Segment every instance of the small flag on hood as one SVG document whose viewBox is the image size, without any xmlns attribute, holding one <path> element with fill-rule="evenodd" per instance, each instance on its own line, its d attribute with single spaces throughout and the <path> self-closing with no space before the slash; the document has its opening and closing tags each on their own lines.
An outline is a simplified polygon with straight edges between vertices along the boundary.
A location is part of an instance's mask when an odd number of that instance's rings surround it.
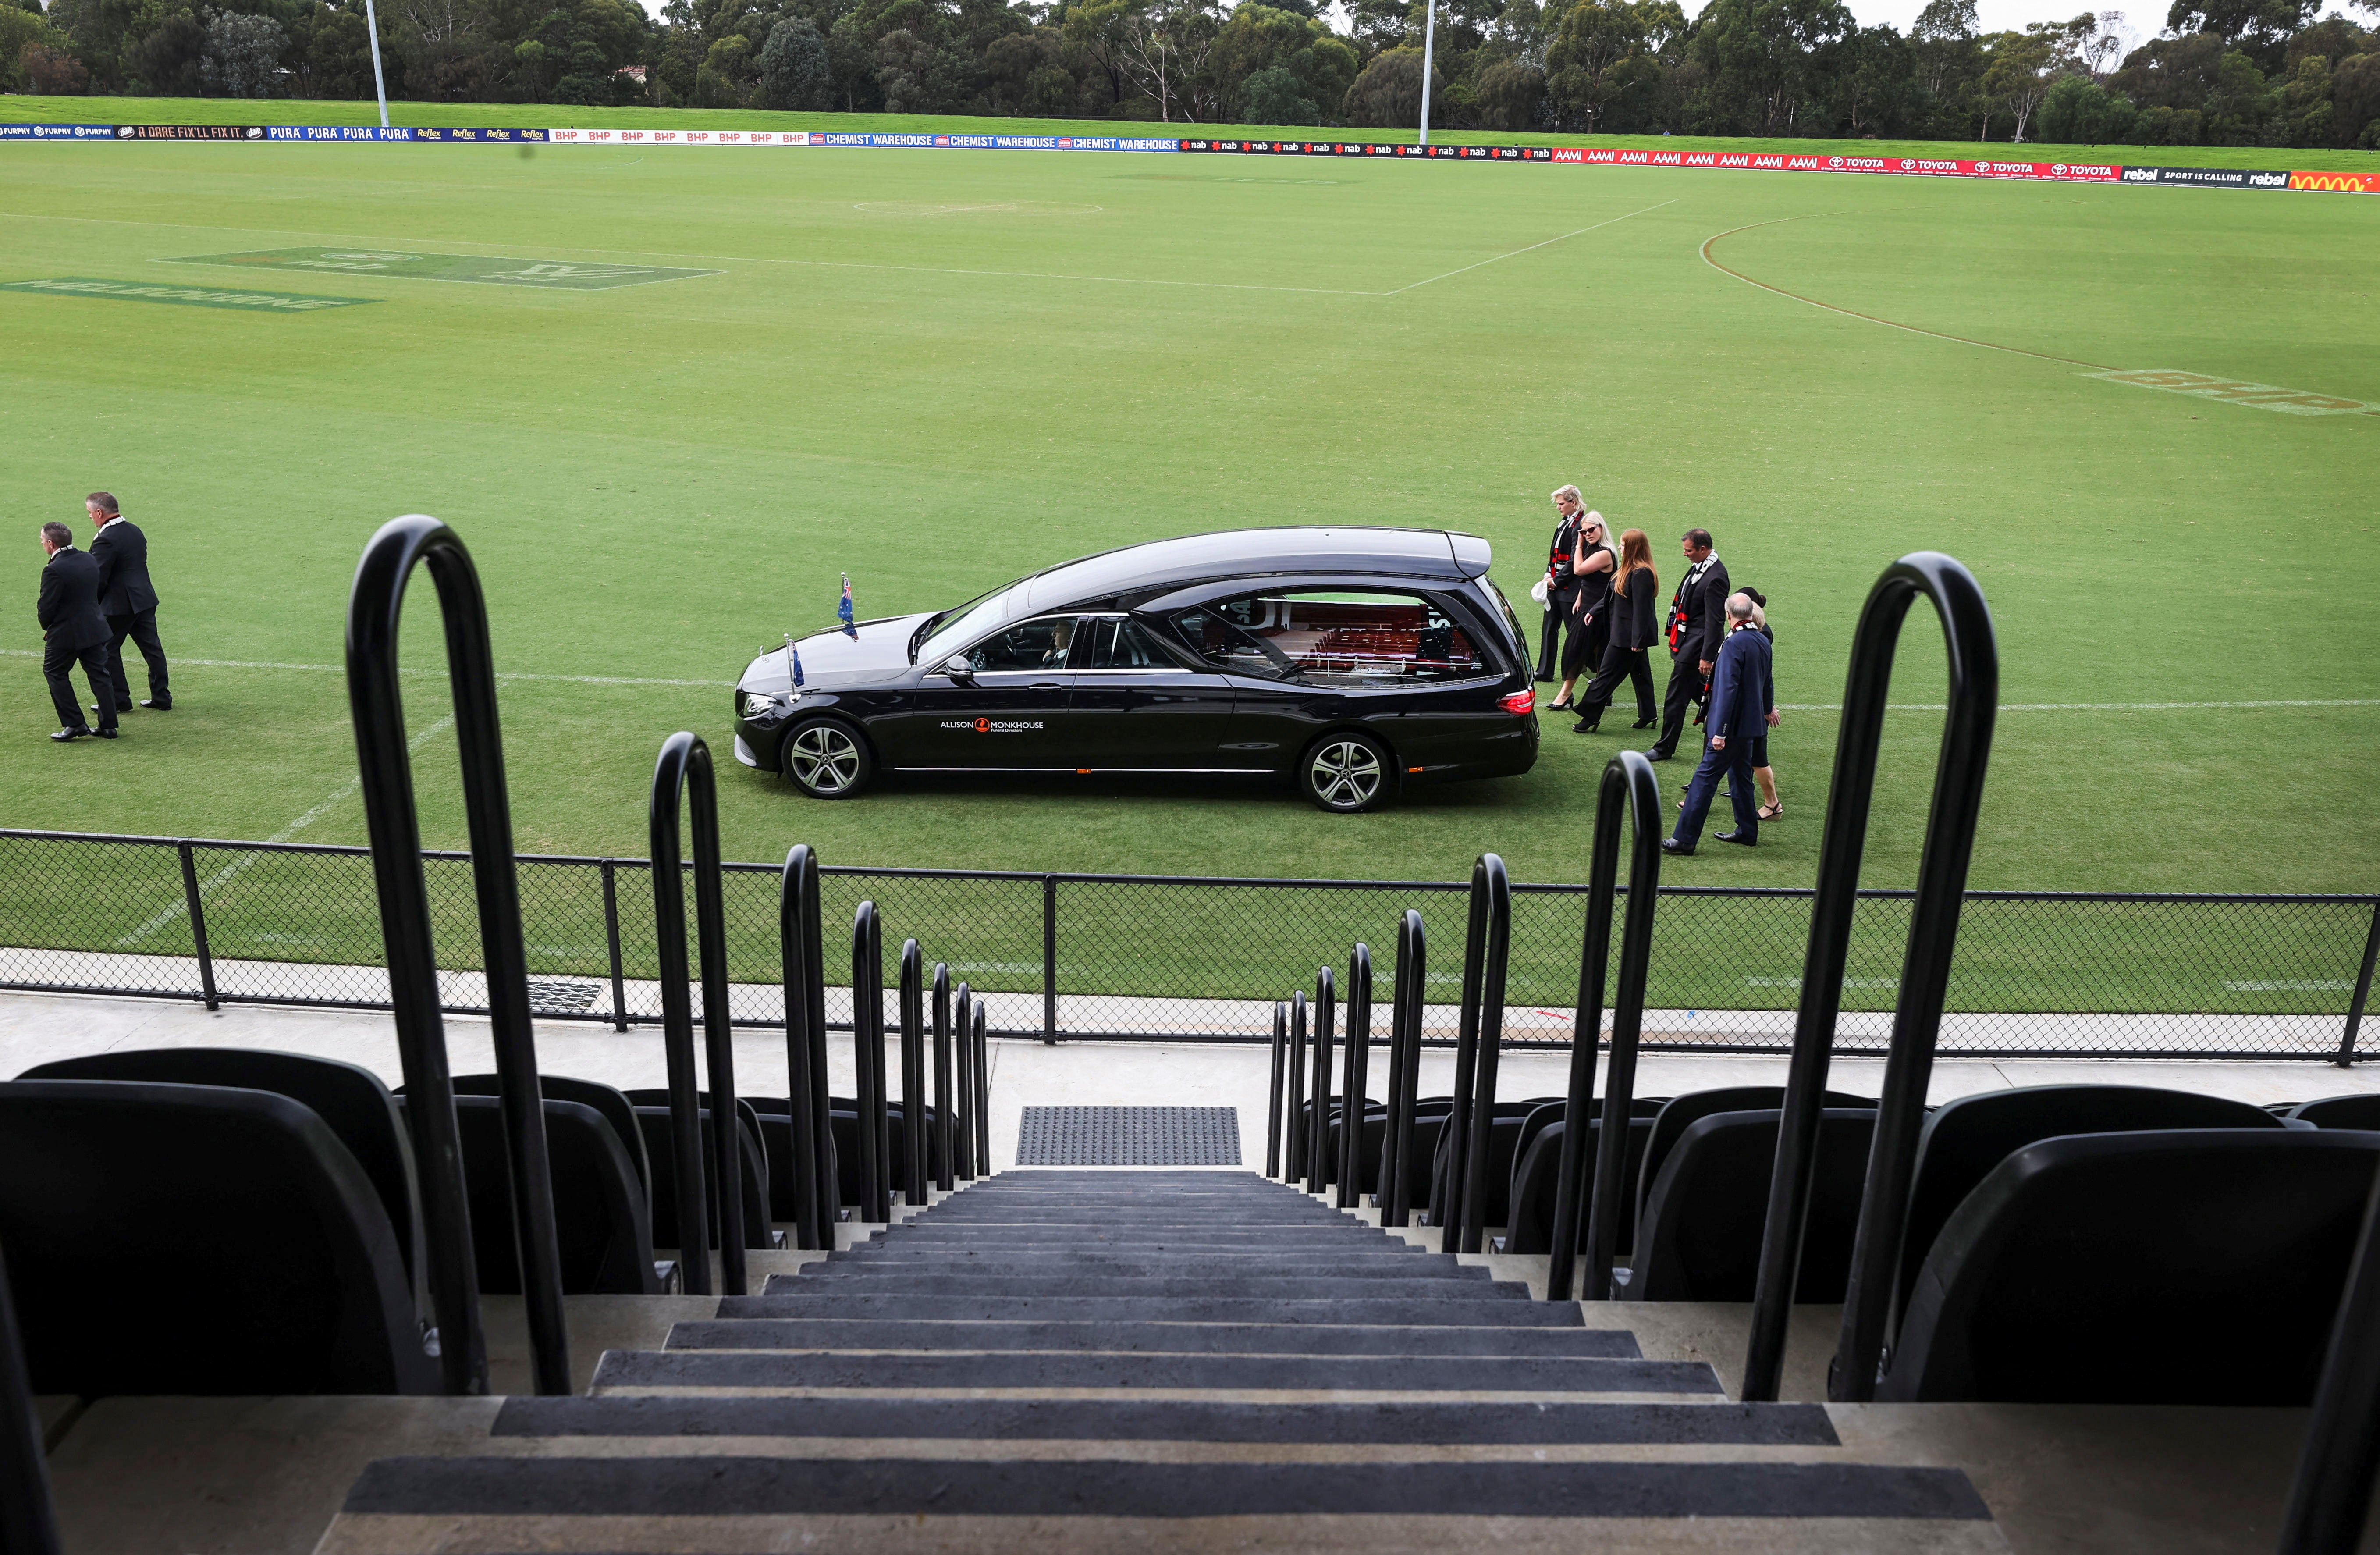
<svg viewBox="0 0 2380 1555">
<path fill-rule="evenodd" d="M 804 687 L 805 678 L 797 650 L 789 634 L 785 638 L 785 646 L 792 686 L 795 688 Z"/>
<path fill-rule="evenodd" d="M 856 629 L 852 587 L 846 573 L 842 576 L 841 596 L 837 609 L 837 615 L 842 625 L 842 629 L 846 636 L 856 638 L 857 634 Z"/>
</svg>

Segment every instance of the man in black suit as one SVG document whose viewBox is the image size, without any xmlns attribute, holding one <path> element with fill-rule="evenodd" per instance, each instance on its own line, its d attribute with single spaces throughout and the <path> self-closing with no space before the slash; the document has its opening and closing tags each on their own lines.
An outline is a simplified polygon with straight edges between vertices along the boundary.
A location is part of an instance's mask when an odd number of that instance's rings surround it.
<svg viewBox="0 0 2380 1555">
<path fill-rule="evenodd" d="M 146 538 L 142 531 L 121 516 L 115 497 L 99 491 L 87 498 L 86 510 L 97 530 L 89 553 L 99 568 L 100 608 L 112 632 L 107 662 L 116 711 L 130 711 L 133 703 L 120 651 L 128 635 L 136 645 L 147 665 L 150 696 L 140 706 L 162 711 L 172 708 L 165 656 L 156 629 L 155 612 L 159 601 L 148 572 Z"/>
<path fill-rule="evenodd" d="M 1730 591 L 1728 570 L 1715 553 L 1710 534 L 1697 527 L 1682 536 L 1682 550 L 1688 567 L 1674 592 L 1668 617 L 1667 638 L 1672 656 L 1672 670 L 1666 688 L 1662 725 L 1656 744 L 1645 753 L 1653 761 L 1670 759 L 1685 725 L 1688 708 L 1703 699 L 1725 631 L 1725 602 Z"/>
<path fill-rule="evenodd" d="M 63 727 L 50 737 L 61 743 L 93 735 L 78 705 L 67 676 L 75 664 L 80 662 L 101 711 L 100 738 L 117 737 L 115 705 L 106 669 L 106 650 L 111 633 L 98 605 L 99 568 L 90 556 L 73 547 L 70 529 L 64 523 L 51 522 L 41 528 L 42 543 L 49 558 L 42 577 L 37 607 L 38 621 L 44 633 L 43 672 Z"/>
</svg>

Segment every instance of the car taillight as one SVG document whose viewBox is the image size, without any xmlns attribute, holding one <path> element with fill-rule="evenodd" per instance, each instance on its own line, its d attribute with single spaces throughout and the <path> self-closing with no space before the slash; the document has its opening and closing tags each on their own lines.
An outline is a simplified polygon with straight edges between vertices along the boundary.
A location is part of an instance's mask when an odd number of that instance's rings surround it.
<svg viewBox="0 0 2380 1555">
<path fill-rule="evenodd" d="M 1527 716 L 1535 711 L 1535 694 L 1533 690 L 1524 690 L 1508 695 L 1501 699 L 1501 705 L 1506 711 L 1516 716 Z"/>
</svg>

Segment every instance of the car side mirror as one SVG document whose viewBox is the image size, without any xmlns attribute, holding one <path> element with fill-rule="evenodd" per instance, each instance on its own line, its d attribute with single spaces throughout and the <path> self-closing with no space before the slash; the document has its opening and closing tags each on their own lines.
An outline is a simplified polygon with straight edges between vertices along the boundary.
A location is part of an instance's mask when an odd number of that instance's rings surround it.
<svg viewBox="0 0 2380 1555">
<path fill-rule="evenodd" d="M 972 684 L 975 670 L 965 654 L 954 654 L 944 660 L 940 667 L 941 673 L 953 681 L 960 684 Z"/>
</svg>

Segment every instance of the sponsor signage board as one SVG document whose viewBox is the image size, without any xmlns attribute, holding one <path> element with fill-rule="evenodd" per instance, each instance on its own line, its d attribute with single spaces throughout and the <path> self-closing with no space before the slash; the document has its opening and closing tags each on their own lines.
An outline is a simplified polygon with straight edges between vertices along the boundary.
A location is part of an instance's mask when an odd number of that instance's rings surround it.
<svg viewBox="0 0 2380 1555">
<path fill-rule="evenodd" d="M 815 131 L 557 128 L 411 128 L 186 125 L 41 124 L 0 124 L 0 140 L 179 140 L 280 142 L 538 143 L 647 147 L 698 146 L 1118 152 L 1393 158 L 1464 162 L 1520 162 L 1592 165 L 1834 173 L 2380 194 L 2380 173 L 2157 166 L 1982 159 L 1645 150 L 1584 147 L 1420 145 L 1407 142 Z"/>
</svg>

